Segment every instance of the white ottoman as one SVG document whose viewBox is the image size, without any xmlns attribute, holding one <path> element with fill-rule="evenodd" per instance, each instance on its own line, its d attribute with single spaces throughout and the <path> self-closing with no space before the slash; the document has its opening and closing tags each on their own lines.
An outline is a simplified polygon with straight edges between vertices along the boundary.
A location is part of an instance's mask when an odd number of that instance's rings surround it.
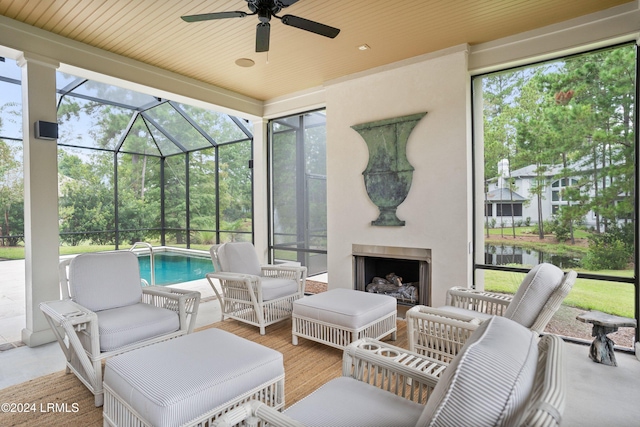
<svg viewBox="0 0 640 427">
<path fill-rule="evenodd" d="M 107 360 L 104 377 L 104 397 L 103 417 L 105 426 L 176 426 L 211 425 L 214 419 L 241 403 L 253 399 L 259 400 L 276 409 L 284 408 L 284 370 L 282 353 L 219 329 L 208 329 L 119 355 Z"/>
<path fill-rule="evenodd" d="M 341 349 L 343 349 L 352 342 L 363 337 L 378 339 L 390 334 L 392 341 L 396 339 L 397 300 L 391 296 L 347 289 L 336 289 L 302 298 L 293 302 L 292 327 L 292 345 L 298 345 L 298 337 L 302 337 Z"/>
</svg>

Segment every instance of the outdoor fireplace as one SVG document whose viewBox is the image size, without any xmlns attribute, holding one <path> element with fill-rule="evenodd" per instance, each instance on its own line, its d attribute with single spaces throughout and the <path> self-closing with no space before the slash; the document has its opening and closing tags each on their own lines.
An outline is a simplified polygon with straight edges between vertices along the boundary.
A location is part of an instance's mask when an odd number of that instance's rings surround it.
<svg viewBox="0 0 640 427">
<path fill-rule="evenodd" d="M 352 254 L 354 258 L 354 289 L 362 291 L 369 291 L 386 294 L 396 297 L 399 304 L 408 305 L 428 305 L 431 298 L 431 249 L 352 244 Z"/>
</svg>

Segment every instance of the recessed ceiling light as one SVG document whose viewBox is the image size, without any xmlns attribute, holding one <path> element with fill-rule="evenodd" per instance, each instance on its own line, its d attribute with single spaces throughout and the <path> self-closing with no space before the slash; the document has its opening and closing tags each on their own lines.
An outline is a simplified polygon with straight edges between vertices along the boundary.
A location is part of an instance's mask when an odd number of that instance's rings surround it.
<svg viewBox="0 0 640 427">
<path fill-rule="evenodd" d="M 252 67 L 255 63 L 254 61 L 248 58 L 240 58 L 235 61 L 236 65 L 240 66 L 241 67 Z"/>
<path fill-rule="evenodd" d="M 358 49 L 362 51 L 369 50 L 370 48 L 371 47 L 366 44 L 361 44 L 363 45 L 358 46 Z"/>
</svg>

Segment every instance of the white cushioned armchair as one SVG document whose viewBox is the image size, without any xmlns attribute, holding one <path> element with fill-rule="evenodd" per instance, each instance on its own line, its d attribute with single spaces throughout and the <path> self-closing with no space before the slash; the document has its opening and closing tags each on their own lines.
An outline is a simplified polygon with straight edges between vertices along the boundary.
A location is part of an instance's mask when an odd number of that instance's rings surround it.
<svg viewBox="0 0 640 427">
<path fill-rule="evenodd" d="M 424 306 L 415 306 L 406 312 L 409 347 L 414 351 L 447 362 L 460 351 L 466 340 L 481 323 L 495 315 L 508 318 L 539 334 L 541 334 L 575 283 L 577 273 L 571 270 L 565 273 L 559 268 L 546 262 L 537 265 L 528 272 L 514 295 L 499 294 L 460 287 L 448 289 L 446 305 L 436 308 Z"/>
<path fill-rule="evenodd" d="M 225 317 L 232 318 L 259 327 L 261 336 L 265 334 L 267 326 L 292 316 L 292 302 L 304 296 L 304 289 L 307 273 L 307 268 L 303 266 L 281 265 L 260 265 L 254 246 L 248 242 L 231 242 L 212 246 L 210 252 L 215 272 L 207 274 L 207 278 L 220 302 L 222 313 L 222 321 Z M 219 280 L 221 292 L 220 292 L 213 279 Z"/>
<path fill-rule="evenodd" d="M 67 373 L 71 371 L 84 383 L 95 396 L 95 406 L 101 406 L 103 402 L 102 361 L 106 358 L 148 345 L 193 332 L 201 293 L 160 286 L 142 287 L 138 261 L 134 253 L 126 251 L 118 252 L 86 253 L 60 263 L 59 273 L 62 300 L 43 302 L 40 306 L 66 357 Z"/>
<path fill-rule="evenodd" d="M 259 402 L 253 401 L 229 412 L 218 419 L 214 426 L 225 427 L 240 425 L 254 426 L 261 420 L 278 427 L 322 427 L 329 426 L 362 427 L 491 426 L 525 426 L 548 427 L 560 425 L 565 406 L 566 388 L 563 366 L 563 341 L 556 335 L 547 335 L 538 340 L 537 334 L 506 318 L 494 317 L 481 325 L 469 339 L 461 352 L 448 364 L 367 338 L 352 343 L 344 352 L 343 376 L 332 380 L 281 413 Z"/>
</svg>

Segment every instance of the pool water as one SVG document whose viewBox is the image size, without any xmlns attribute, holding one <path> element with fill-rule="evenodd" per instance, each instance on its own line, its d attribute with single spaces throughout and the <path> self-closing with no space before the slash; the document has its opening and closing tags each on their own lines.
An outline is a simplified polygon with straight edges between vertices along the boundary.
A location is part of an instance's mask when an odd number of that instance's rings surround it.
<svg viewBox="0 0 640 427">
<path fill-rule="evenodd" d="M 204 279 L 206 274 L 214 271 L 211 259 L 202 257 L 192 256 L 180 253 L 164 252 L 154 252 L 155 274 L 155 284 L 163 286 L 195 280 Z M 151 284 L 150 261 L 149 255 L 142 255 L 137 258 L 139 259 L 141 277 Z"/>
</svg>

